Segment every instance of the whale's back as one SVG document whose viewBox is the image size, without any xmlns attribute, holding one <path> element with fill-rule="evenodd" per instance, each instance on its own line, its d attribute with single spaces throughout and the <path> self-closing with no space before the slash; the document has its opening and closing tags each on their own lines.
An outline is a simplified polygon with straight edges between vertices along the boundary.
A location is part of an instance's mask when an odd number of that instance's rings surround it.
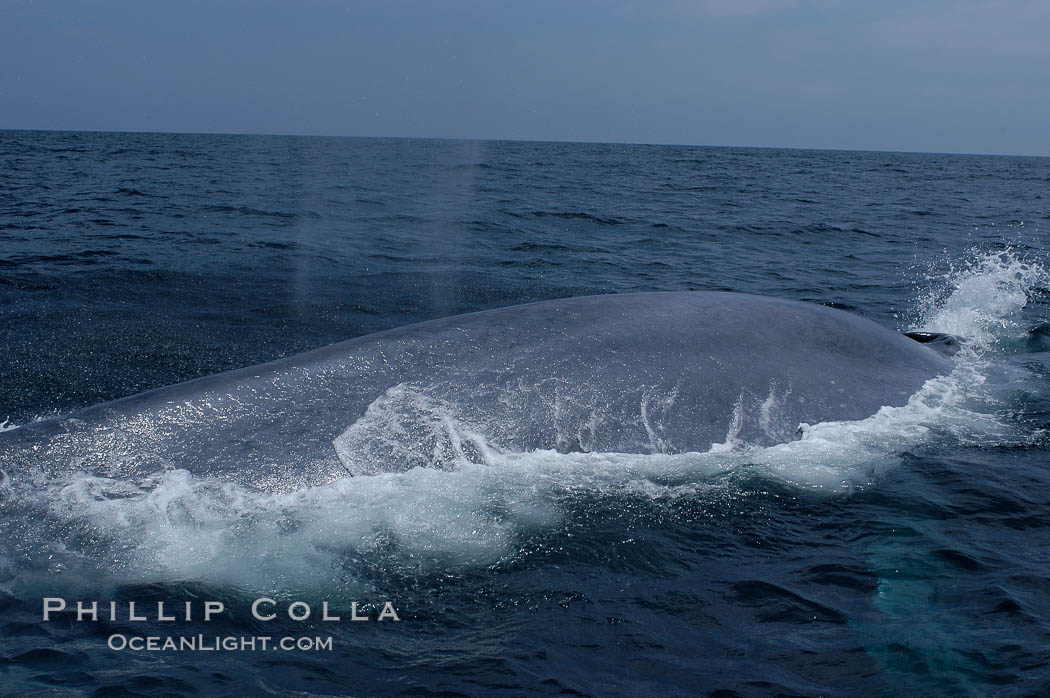
<svg viewBox="0 0 1050 698">
<path fill-rule="evenodd" d="M 328 481 L 340 476 L 404 470 L 416 466 L 453 467 L 459 459 L 485 460 L 485 449 L 641 452 L 707 451 L 713 446 L 767 445 L 796 438 L 798 424 L 866 418 L 883 406 L 900 406 L 930 378 L 950 369 L 950 362 L 929 348 L 856 315 L 814 304 L 733 293 L 685 292 L 582 297 L 479 312 L 422 323 L 351 340 L 281 360 L 173 385 L 0 434 L 0 463 L 6 471 L 52 474 L 80 468 L 118 477 L 140 477 L 166 468 L 182 468 L 275 491 Z"/>
</svg>

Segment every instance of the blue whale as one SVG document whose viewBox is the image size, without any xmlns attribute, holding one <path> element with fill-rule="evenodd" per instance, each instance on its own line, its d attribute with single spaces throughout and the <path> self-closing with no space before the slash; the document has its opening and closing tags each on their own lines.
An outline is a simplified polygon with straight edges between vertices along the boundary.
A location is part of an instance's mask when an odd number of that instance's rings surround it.
<svg viewBox="0 0 1050 698">
<path fill-rule="evenodd" d="M 145 478 L 173 468 L 278 493 L 347 476 L 406 470 L 418 466 L 453 468 L 461 461 L 487 462 L 495 452 L 536 450 L 671 453 L 774 444 L 798 438 L 799 423 L 862 419 L 887 406 L 901 406 L 930 378 L 950 371 L 951 362 L 933 348 L 848 312 L 809 303 L 734 293 L 676 292 L 579 297 L 459 315 L 369 335 L 283 359 L 146 392 L 0 433 L 0 466 L 9 477 L 54 477 L 80 470 L 114 478 Z"/>
</svg>

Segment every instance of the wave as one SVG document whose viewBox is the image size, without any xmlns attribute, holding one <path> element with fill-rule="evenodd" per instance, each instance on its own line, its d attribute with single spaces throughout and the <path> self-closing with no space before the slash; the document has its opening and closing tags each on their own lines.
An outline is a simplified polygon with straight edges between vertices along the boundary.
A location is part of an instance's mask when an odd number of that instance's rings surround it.
<svg viewBox="0 0 1050 698">
<path fill-rule="evenodd" d="M 316 219 L 320 219 L 322 216 L 316 212 L 310 210 L 288 211 L 276 211 L 259 209 L 247 206 L 215 205 L 210 205 L 202 208 L 201 211 L 207 213 L 235 213 L 243 216 L 286 219 L 309 218 Z"/>
<path fill-rule="evenodd" d="M 624 218 L 616 217 L 602 216 L 581 211 L 555 211 L 535 210 L 524 213 L 519 213 L 505 210 L 501 213 L 517 218 L 554 218 L 570 220 L 572 219 L 588 221 L 602 225 L 612 226 L 625 224 Z"/>
</svg>

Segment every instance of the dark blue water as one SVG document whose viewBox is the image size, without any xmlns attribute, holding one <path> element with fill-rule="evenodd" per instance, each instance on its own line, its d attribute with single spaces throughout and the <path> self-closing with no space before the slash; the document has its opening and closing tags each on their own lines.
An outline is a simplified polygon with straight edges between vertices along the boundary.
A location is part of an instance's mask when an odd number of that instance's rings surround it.
<svg viewBox="0 0 1050 698">
<path fill-rule="evenodd" d="M 36 492 L 6 481 L 0 487 L 0 690 L 8 694 L 171 695 L 544 695 L 1044 695 L 1050 692 L 1050 293 L 1050 158 L 584 144 L 137 134 L 0 132 L 0 417 L 14 425 L 163 385 L 279 357 L 369 332 L 462 312 L 575 295 L 662 290 L 734 290 L 832 304 L 898 329 L 922 327 L 966 336 L 952 376 L 928 387 L 908 405 L 859 422 L 819 424 L 791 447 L 667 458 L 629 454 L 519 453 L 489 474 L 411 473 L 385 489 L 341 483 L 276 497 L 173 473 L 152 483 L 117 482 L 77 471 Z M 332 650 L 205 652 L 108 650 L 108 637 L 195 634 L 332 637 Z M 126 603 L 221 599 L 230 610 L 214 621 L 129 622 Z M 69 611 L 41 621 L 42 596 L 126 602 L 117 620 L 79 623 Z M 349 602 L 392 599 L 401 621 L 320 622 L 321 600 L 348 615 Z M 257 622 L 246 610 L 260 596 L 312 605 L 310 620 Z"/>
</svg>

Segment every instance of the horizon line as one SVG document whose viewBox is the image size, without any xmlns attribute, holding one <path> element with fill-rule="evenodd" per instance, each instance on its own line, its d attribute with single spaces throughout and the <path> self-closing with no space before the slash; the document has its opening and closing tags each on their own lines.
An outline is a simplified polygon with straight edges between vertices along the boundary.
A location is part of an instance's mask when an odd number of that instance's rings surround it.
<svg viewBox="0 0 1050 698">
<path fill-rule="evenodd" d="M 895 150 L 887 148 L 849 148 L 755 145 L 736 145 L 664 142 L 583 140 L 584 141 L 532 138 L 504 138 L 385 135 L 348 135 L 262 132 L 186 131 L 128 130 L 45 128 L 18 128 L 0 127 L 0 132 L 82 133 L 110 134 L 216 136 L 350 139 L 444 141 L 567 144 L 592 145 L 620 145 L 662 147 L 746 149 L 868 153 L 994 157 L 1049 158 L 1050 154 L 1044 155 L 1035 154 L 951 151 Z"/>
</svg>

